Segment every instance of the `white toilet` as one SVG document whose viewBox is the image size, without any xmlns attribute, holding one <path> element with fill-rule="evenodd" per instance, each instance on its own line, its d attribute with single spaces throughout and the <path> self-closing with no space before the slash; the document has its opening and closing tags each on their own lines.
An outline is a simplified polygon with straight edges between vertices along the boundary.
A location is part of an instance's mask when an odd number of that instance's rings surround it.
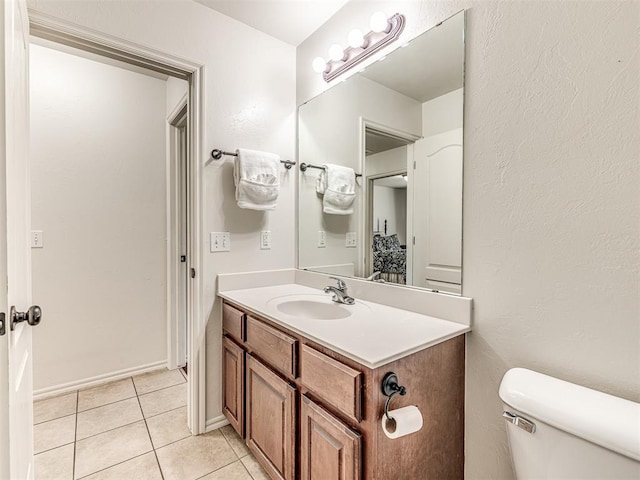
<svg viewBox="0 0 640 480">
<path fill-rule="evenodd" d="M 603 393 L 522 368 L 513 368 L 505 374 L 500 385 L 499 394 L 504 403 L 503 417 L 508 421 L 507 428 L 513 464 L 518 479 L 640 479 L 640 404 Z"/>
</svg>

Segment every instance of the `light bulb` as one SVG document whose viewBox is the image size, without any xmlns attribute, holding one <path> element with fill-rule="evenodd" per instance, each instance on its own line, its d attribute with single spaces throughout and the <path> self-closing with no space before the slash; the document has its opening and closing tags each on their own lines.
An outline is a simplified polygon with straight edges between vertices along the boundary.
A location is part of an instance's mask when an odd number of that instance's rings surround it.
<svg viewBox="0 0 640 480">
<path fill-rule="evenodd" d="M 313 70 L 317 73 L 321 73 L 325 71 L 326 67 L 326 61 L 321 57 L 317 57 L 313 60 L 312 64 Z"/>
<path fill-rule="evenodd" d="M 338 44 L 334 44 L 330 47 L 329 51 L 329 55 L 330 59 L 334 61 L 338 61 L 343 59 L 344 53 L 343 48 Z"/>
<path fill-rule="evenodd" d="M 349 31 L 348 38 L 348 44 L 353 48 L 357 48 L 362 47 L 362 46 L 364 42 L 364 37 L 361 31 L 357 29 L 356 29 Z"/>
<path fill-rule="evenodd" d="M 370 19 L 370 27 L 372 31 L 377 33 L 387 30 L 388 26 L 388 20 L 386 14 L 383 12 L 375 12 Z"/>
</svg>

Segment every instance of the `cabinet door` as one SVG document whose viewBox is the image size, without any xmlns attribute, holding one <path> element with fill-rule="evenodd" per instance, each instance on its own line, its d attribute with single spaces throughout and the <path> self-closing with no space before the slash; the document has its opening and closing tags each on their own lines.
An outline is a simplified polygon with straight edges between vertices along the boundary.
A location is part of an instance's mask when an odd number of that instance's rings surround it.
<svg viewBox="0 0 640 480">
<path fill-rule="evenodd" d="M 249 354 L 247 354 L 246 385 L 246 437 L 248 446 L 272 479 L 294 480 L 295 476 L 295 440 L 296 436 L 295 425 L 295 388 L 270 370 Z"/>
<path fill-rule="evenodd" d="M 230 423 L 240 436 L 244 438 L 244 383 L 245 351 L 229 338 L 225 336 L 223 339 L 223 411 Z"/>
<path fill-rule="evenodd" d="M 303 395 L 301 405 L 301 456 L 300 460 L 301 470 L 301 480 L 359 480 L 361 476 L 361 436 L 353 431 L 338 419 Z"/>
</svg>

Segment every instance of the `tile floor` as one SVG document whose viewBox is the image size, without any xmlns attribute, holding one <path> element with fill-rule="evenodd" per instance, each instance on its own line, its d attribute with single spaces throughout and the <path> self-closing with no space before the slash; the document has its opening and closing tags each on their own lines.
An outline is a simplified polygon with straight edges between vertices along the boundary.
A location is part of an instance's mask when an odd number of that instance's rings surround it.
<svg viewBox="0 0 640 480">
<path fill-rule="evenodd" d="M 242 440 L 230 426 L 199 436 L 192 436 L 187 428 L 186 379 L 180 370 L 162 370 L 34 402 L 34 440 L 36 480 L 73 480 L 77 479 L 98 480 L 268 480 L 267 475 L 250 453 Z"/>
</svg>

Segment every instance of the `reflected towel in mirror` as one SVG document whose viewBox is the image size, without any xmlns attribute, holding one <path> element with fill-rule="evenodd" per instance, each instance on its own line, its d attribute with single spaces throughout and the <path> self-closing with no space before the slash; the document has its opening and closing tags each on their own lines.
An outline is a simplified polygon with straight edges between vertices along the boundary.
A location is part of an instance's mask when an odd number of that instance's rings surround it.
<svg viewBox="0 0 640 480">
<path fill-rule="evenodd" d="M 323 209 L 324 213 L 338 215 L 349 215 L 353 213 L 353 205 L 355 198 L 355 172 L 352 168 L 339 165 L 329 164 L 324 164 L 317 184 L 322 186 L 324 191 L 323 204 Z M 317 186 L 317 191 L 321 188 Z"/>
</svg>

